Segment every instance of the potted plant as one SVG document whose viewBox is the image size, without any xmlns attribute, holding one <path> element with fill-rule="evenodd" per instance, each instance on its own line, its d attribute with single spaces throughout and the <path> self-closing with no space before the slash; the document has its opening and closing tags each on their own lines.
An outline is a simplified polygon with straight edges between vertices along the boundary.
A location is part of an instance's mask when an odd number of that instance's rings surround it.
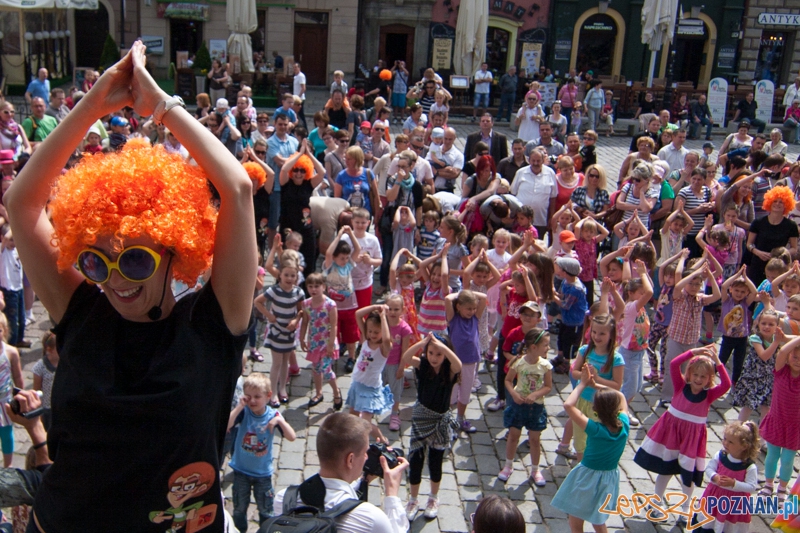
<svg viewBox="0 0 800 533">
<path fill-rule="evenodd" d="M 209 51 L 204 40 L 195 54 L 195 60 L 193 66 L 195 71 L 196 87 L 197 94 L 206 92 L 206 88 L 207 74 L 211 68 L 212 63 Z"/>
</svg>

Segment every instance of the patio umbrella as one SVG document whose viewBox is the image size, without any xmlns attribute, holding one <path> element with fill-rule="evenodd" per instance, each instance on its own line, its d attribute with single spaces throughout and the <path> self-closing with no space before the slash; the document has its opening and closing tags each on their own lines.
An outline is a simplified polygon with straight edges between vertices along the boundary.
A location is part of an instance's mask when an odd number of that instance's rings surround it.
<svg viewBox="0 0 800 533">
<path fill-rule="evenodd" d="M 228 51 L 228 58 L 232 55 L 239 55 L 241 60 L 241 67 L 243 72 L 254 72 L 252 46 L 249 34 L 257 30 L 258 20 L 255 0 L 228 0 L 226 10 L 226 18 L 229 30 L 232 32 L 227 41 Z"/>
<path fill-rule="evenodd" d="M 486 36 L 488 28 L 488 0 L 461 0 L 457 21 L 454 56 L 454 67 L 457 74 L 462 75 L 472 76 L 484 61 L 486 54 Z"/>
<path fill-rule="evenodd" d="M 642 43 L 649 45 L 651 55 L 647 86 L 651 88 L 653 80 L 656 55 L 663 45 L 671 42 L 675 31 L 676 13 L 678 6 L 678 0 L 645 0 L 642 10 Z"/>
</svg>

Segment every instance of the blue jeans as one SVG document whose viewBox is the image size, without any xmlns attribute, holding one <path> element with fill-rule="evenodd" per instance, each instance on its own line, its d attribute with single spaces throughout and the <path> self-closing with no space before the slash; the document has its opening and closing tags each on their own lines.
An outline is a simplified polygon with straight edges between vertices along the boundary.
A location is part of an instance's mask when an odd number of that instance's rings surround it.
<svg viewBox="0 0 800 533">
<path fill-rule="evenodd" d="M 233 494 L 234 511 L 233 516 L 234 524 L 241 533 L 246 533 L 248 528 L 247 519 L 247 511 L 250 503 L 251 487 L 254 494 L 259 514 L 259 525 L 263 523 L 272 516 L 273 511 L 274 493 L 270 476 L 264 477 L 253 477 L 234 471 Z"/>
<path fill-rule="evenodd" d="M 270 207 L 269 205 L 268 228 L 271 230 L 275 230 L 279 227 L 281 204 L 281 191 L 274 191 L 269 195 L 269 199 Z"/>
<path fill-rule="evenodd" d="M 390 266 L 393 258 L 393 234 L 381 232 L 381 240 L 382 262 L 379 273 L 379 278 L 381 287 L 386 288 L 388 287 Z"/>
<path fill-rule="evenodd" d="M 497 115 L 496 117 L 498 121 L 504 119 L 510 121 L 513 110 L 515 97 L 515 93 L 501 93 L 500 103 Z"/>
<path fill-rule="evenodd" d="M 703 118 L 699 122 L 691 121 L 690 132 L 690 137 L 694 138 L 698 137 L 700 127 L 705 124 L 706 128 L 706 137 L 710 137 L 713 125 L 713 123 L 707 118 Z"/>
<path fill-rule="evenodd" d="M 25 314 L 23 290 L 14 291 L 3 288 L 2 291 L 5 301 L 5 307 L 3 311 L 9 324 L 9 334 L 10 332 L 9 344 L 13 346 L 24 340 L 26 314 Z"/>
<path fill-rule="evenodd" d="M 784 126 L 788 128 L 795 128 L 795 136 L 794 143 L 800 142 L 800 124 L 794 118 L 790 117 L 784 122 Z"/>
</svg>

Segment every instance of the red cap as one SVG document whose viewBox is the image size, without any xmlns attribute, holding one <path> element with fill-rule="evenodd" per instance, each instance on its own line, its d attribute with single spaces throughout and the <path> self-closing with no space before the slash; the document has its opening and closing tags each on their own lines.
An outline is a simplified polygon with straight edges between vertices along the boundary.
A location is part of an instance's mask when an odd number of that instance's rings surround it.
<svg viewBox="0 0 800 533">
<path fill-rule="evenodd" d="M 559 238 L 560 242 L 565 243 L 575 242 L 577 240 L 573 232 L 569 230 L 565 230 L 561 232 L 560 231 Z"/>
</svg>

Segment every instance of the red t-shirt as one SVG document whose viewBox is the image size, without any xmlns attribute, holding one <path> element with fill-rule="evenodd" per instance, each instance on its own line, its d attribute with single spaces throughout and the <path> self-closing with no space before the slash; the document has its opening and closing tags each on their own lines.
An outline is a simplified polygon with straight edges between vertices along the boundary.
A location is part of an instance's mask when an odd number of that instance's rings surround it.
<svg viewBox="0 0 800 533">
<path fill-rule="evenodd" d="M 512 287 L 507 296 L 507 303 L 508 307 L 501 331 L 501 336 L 507 337 L 513 328 L 521 326 L 521 321 L 519 317 L 519 309 L 524 303 L 528 301 L 527 295 L 520 295 Z"/>
</svg>

